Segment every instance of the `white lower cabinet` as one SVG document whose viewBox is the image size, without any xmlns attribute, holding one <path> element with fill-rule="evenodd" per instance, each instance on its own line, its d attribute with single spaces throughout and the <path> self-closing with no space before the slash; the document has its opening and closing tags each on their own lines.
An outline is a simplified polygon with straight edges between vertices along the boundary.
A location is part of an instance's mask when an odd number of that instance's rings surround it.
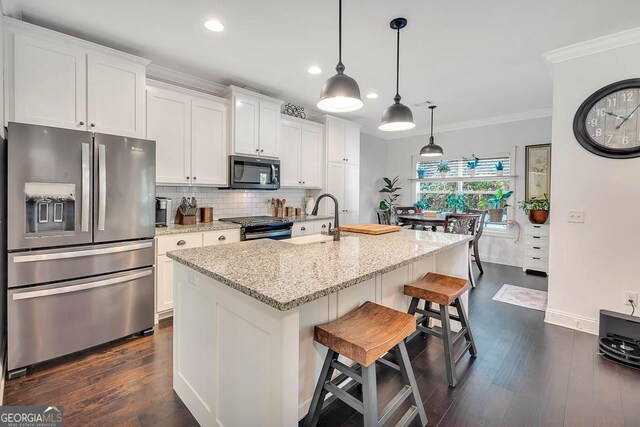
<svg viewBox="0 0 640 427">
<path fill-rule="evenodd" d="M 525 271 L 529 270 L 548 273 L 549 243 L 549 225 L 545 224 L 539 225 L 532 224 L 525 227 L 525 257 L 523 265 L 523 270 Z"/>
<path fill-rule="evenodd" d="M 232 243 L 240 241 L 240 228 L 199 233 L 191 233 L 156 236 L 156 312 L 155 319 L 156 323 L 161 318 L 169 317 L 172 315 L 173 303 L 173 280 L 174 262 L 166 256 L 167 252 L 175 250 Z"/>
<path fill-rule="evenodd" d="M 332 220 L 320 220 L 316 221 L 310 221 L 294 223 L 292 227 L 292 237 L 297 237 L 307 235 L 317 234 L 328 231 L 331 227 L 332 229 L 334 224 Z"/>
</svg>

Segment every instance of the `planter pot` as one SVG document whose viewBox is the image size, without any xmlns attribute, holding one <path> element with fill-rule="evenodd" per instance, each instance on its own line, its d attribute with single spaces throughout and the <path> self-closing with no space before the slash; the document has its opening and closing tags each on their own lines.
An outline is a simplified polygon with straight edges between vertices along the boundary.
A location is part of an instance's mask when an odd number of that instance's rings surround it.
<svg viewBox="0 0 640 427">
<path fill-rule="evenodd" d="M 504 207 L 499 209 L 490 209 L 488 210 L 489 216 L 489 221 L 493 223 L 498 223 L 503 222 L 504 211 Z"/>
<path fill-rule="evenodd" d="M 416 209 L 416 213 L 422 213 L 423 211 L 423 209 Z"/>
<path fill-rule="evenodd" d="M 501 176 L 499 177 L 503 176 L 503 170 L 496 170 L 496 176 Z"/>
<path fill-rule="evenodd" d="M 447 172 L 440 172 L 440 176 L 443 178 L 445 178 L 447 176 Z"/>
<path fill-rule="evenodd" d="M 545 210 L 531 210 L 529 214 L 529 219 L 531 223 L 536 224 L 544 224 L 547 220 L 549 215 L 549 211 Z"/>
<path fill-rule="evenodd" d="M 471 177 L 475 177 L 476 173 L 476 169 L 469 169 L 469 176 Z"/>
</svg>

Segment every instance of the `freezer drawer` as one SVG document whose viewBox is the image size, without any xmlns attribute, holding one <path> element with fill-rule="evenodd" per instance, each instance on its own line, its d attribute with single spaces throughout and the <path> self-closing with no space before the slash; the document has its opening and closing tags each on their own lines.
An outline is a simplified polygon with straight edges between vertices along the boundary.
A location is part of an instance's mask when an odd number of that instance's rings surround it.
<svg viewBox="0 0 640 427">
<path fill-rule="evenodd" d="M 154 319 L 154 269 L 152 267 L 130 272 L 106 275 L 89 279 L 71 281 L 8 291 L 8 369 L 13 370 L 111 341 L 153 327 Z"/>
<path fill-rule="evenodd" d="M 154 264 L 155 251 L 154 246 L 154 239 L 146 240 L 68 248 L 64 248 L 13 253 L 8 253 L 8 284 L 9 288 L 71 279 L 98 275 L 150 266 Z"/>
</svg>

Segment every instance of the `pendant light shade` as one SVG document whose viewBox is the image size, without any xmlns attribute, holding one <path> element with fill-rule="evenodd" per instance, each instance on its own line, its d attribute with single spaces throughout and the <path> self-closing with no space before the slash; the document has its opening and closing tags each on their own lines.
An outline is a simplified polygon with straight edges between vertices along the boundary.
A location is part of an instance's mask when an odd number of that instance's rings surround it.
<svg viewBox="0 0 640 427">
<path fill-rule="evenodd" d="M 345 67 L 341 61 L 342 45 L 342 0 L 339 0 L 339 61 L 336 67 L 337 74 L 327 80 L 323 86 L 317 107 L 323 111 L 340 113 L 354 111 L 362 108 L 363 102 L 361 99 L 359 87 L 356 81 L 344 73 Z"/>
<path fill-rule="evenodd" d="M 421 148 L 420 152 L 420 156 L 428 157 L 443 156 L 443 151 L 442 147 L 434 143 L 433 130 L 433 114 L 436 107 L 435 105 L 428 107 L 431 111 L 431 134 L 429 139 L 429 143 Z"/>
<path fill-rule="evenodd" d="M 406 27 L 408 21 L 404 18 L 396 18 L 390 22 L 390 27 L 397 31 L 397 52 L 396 63 L 397 67 L 396 80 L 396 94 L 394 97 L 394 104 L 390 106 L 384 111 L 379 129 L 383 131 L 401 131 L 411 129 L 415 127 L 412 113 L 410 108 L 401 103 L 401 97 L 399 94 L 399 60 L 400 38 L 400 29 Z"/>
</svg>

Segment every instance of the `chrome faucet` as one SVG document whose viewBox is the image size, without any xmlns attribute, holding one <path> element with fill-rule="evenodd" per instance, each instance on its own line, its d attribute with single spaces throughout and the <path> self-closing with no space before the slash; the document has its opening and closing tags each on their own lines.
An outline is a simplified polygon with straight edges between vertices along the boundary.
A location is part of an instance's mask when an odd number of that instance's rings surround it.
<svg viewBox="0 0 640 427">
<path fill-rule="evenodd" d="M 339 218 L 339 211 L 338 202 L 335 196 L 330 194 L 326 193 L 319 196 L 316 201 L 315 205 L 312 211 L 312 215 L 317 215 L 320 201 L 327 196 L 333 200 L 335 208 L 334 217 L 335 222 L 335 226 L 332 230 L 331 227 L 327 233 L 321 233 L 323 234 L 333 236 L 334 241 L 340 241 Z"/>
</svg>

